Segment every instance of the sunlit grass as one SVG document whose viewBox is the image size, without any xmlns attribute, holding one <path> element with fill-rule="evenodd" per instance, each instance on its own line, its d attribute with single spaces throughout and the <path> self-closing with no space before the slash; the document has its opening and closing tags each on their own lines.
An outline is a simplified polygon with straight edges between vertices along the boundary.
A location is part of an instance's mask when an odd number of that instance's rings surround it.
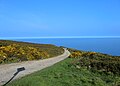
<svg viewBox="0 0 120 86">
<path fill-rule="evenodd" d="M 111 75 L 107 75 L 103 73 L 94 72 L 90 72 L 92 71 L 85 69 L 87 68 L 78 68 L 72 65 L 71 63 L 76 60 L 78 59 L 74 58 L 67 58 L 67 59 L 54 65 L 50 67 L 34 73 L 26 76 L 20 79 L 14 81 L 8 85 L 6 86 L 116 86 L 118 85 L 114 85 L 120 80 L 120 77 L 115 76 Z"/>
</svg>

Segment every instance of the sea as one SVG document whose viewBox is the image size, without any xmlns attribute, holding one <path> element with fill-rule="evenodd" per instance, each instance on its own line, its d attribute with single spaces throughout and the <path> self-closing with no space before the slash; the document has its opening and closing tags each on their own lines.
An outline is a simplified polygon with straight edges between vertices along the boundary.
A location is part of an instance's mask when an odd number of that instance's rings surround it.
<svg viewBox="0 0 120 86">
<path fill-rule="evenodd" d="M 16 41 L 29 42 L 33 43 L 46 44 L 52 44 L 58 46 L 62 46 L 70 48 L 72 48 L 85 51 L 91 51 L 98 52 L 106 54 L 108 54 L 116 56 L 120 56 L 120 38 L 35 38 L 37 39 L 33 38 L 28 38 L 30 39 L 13 39 Z"/>
</svg>

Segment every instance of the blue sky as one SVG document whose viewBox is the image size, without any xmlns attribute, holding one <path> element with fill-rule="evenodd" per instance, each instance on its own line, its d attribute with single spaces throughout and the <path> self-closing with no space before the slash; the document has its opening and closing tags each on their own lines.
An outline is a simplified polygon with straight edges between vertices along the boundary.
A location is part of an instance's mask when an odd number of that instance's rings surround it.
<svg viewBox="0 0 120 86">
<path fill-rule="evenodd" d="M 70 36 L 120 36 L 120 0 L 0 0 L 0 37 L 50 37 L 63 36 L 61 37 Z"/>
</svg>

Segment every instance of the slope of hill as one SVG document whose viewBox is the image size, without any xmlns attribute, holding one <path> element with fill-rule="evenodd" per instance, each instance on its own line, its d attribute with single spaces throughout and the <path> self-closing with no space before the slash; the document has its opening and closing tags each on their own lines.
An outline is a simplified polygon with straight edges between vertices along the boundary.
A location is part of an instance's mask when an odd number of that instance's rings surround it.
<svg viewBox="0 0 120 86">
<path fill-rule="evenodd" d="M 17 80 L 14 81 L 7 85 L 10 86 L 49 86 L 55 86 L 53 85 L 60 86 L 120 86 L 120 73 L 119 75 L 120 67 L 120 57 L 118 56 L 113 56 L 105 54 L 93 52 L 88 52 L 71 49 L 68 49 L 71 53 L 70 57 L 65 60 L 54 65 L 50 67 L 34 73 Z"/>
<path fill-rule="evenodd" d="M 74 62 L 78 59 L 74 58 L 67 58 L 67 59 L 54 65 L 50 67 L 34 73 L 26 76 L 22 78 L 16 80 L 7 85 L 8 86 L 55 86 L 53 85 L 60 86 L 119 86 L 120 84 L 120 76 L 118 76 L 110 74 L 106 74 L 102 72 L 100 73 L 96 71 L 97 72 L 93 72 L 83 67 L 80 68 L 80 67 L 73 65 L 73 61 Z"/>
<path fill-rule="evenodd" d="M 60 47 L 54 46 L 56 45 L 46 44 L 36 44 L 34 43 L 20 42 L 8 40 L 0 40 L 0 64 L 6 63 L 17 62 L 23 61 L 34 60 L 42 59 L 47 58 L 53 57 L 59 55 L 63 53 L 63 49 Z"/>
<path fill-rule="evenodd" d="M 74 65 L 76 65 L 80 67 L 84 67 L 88 69 L 89 70 L 93 71 L 97 71 L 101 72 L 114 74 L 119 75 L 120 75 L 120 56 L 114 56 L 106 54 L 99 53 L 95 52 L 88 52 L 76 50 L 71 50 L 69 49 L 71 52 L 70 58 L 78 58 L 78 59 L 75 63 Z"/>
</svg>

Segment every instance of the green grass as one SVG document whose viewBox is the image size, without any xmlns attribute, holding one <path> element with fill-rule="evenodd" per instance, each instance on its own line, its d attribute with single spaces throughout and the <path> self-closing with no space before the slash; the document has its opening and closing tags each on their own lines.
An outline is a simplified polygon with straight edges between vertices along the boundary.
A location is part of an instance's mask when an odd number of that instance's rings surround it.
<svg viewBox="0 0 120 86">
<path fill-rule="evenodd" d="M 75 58 L 67 58 L 67 59 L 56 64 L 50 67 L 46 68 L 42 70 L 26 76 L 20 79 L 16 80 L 15 80 L 6 86 L 120 86 L 117 84 L 120 84 L 120 77 L 114 75 L 108 74 L 107 75 L 103 73 L 95 72 L 93 72 L 82 67 L 80 68 L 73 65 L 72 64 L 75 60 L 79 60 Z"/>
</svg>

